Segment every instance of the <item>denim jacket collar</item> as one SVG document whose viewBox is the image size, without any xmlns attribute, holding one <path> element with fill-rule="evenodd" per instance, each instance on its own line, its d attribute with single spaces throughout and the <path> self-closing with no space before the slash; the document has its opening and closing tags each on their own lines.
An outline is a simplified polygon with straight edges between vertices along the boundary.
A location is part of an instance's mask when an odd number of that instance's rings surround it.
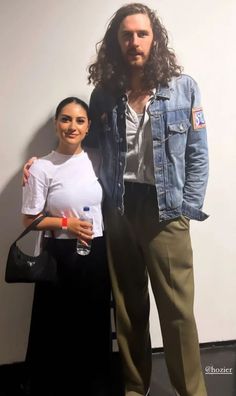
<svg viewBox="0 0 236 396">
<path fill-rule="evenodd" d="M 162 86 L 159 84 L 156 91 L 155 96 L 156 100 L 158 98 L 163 98 L 170 99 L 171 94 L 170 91 L 170 87 L 168 86 L 166 87 Z"/>
<path fill-rule="evenodd" d="M 161 98 L 170 99 L 171 95 L 170 88 L 169 86 L 161 86 L 161 84 L 159 84 L 157 88 L 152 89 L 154 96 L 155 99 Z M 126 93 L 122 93 L 124 94 L 120 95 L 119 100 L 120 98 L 122 102 L 127 102 L 127 95 Z"/>
</svg>

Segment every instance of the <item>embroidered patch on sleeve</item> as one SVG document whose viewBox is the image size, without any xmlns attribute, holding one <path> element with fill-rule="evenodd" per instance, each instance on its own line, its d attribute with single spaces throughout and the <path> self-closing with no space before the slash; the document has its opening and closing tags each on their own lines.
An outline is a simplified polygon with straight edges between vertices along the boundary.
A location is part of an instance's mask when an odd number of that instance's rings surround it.
<svg viewBox="0 0 236 396">
<path fill-rule="evenodd" d="M 204 118 L 203 110 L 200 106 L 199 108 L 193 108 L 192 111 L 193 128 L 194 130 L 198 130 L 206 127 L 205 119 Z"/>
</svg>

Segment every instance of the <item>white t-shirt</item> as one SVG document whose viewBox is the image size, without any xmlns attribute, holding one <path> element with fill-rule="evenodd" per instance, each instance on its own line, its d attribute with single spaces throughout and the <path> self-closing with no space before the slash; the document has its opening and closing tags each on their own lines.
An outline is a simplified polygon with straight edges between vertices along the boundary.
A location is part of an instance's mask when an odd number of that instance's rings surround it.
<svg viewBox="0 0 236 396">
<path fill-rule="evenodd" d="M 35 215 L 43 211 L 50 216 L 57 217 L 74 217 L 78 218 L 82 216 L 83 207 L 86 206 L 90 207 L 89 215 L 93 220 L 93 237 L 103 236 L 103 223 L 101 206 L 103 195 L 102 188 L 98 180 L 100 160 L 97 152 L 90 150 L 87 152 L 83 152 L 73 155 L 66 155 L 53 151 L 49 154 L 35 161 L 30 168 L 30 175 L 27 183 L 23 188 L 23 193 L 22 214 Z M 56 238 L 76 238 L 74 235 L 65 230 L 58 230 L 54 233 Z M 49 231 L 46 236 L 50 235 Z"/>
</svg>

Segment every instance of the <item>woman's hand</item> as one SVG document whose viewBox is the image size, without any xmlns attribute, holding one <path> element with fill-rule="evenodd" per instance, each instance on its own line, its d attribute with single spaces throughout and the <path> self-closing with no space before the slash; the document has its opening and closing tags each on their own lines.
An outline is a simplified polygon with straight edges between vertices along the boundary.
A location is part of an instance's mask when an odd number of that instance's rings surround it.
<svg viewBox="0 0 236 396">
<path fill-rule="evenodd" d="M 22 186 L 23 186 L 28 182 L 29 174 L 30 176 L 29 170 L 34 161 L 37 160 L 37 157 L 31 157 L 26 163 L 23 168 L 22 182 Z"/>
<path fill-rule="evenodd" d="M 68 231 L 69 231 L 76 235 L 77 239 L 78 239 L 85 245 L 87 245 L 87 241 L 92 239 L 93 233 L 92 228 L 93 230 L 93 225 L 89 222 L 85 220 L 81 220 L 77 218 L 71 217 L 69 218 L 68 219 Z"/>
</svg>

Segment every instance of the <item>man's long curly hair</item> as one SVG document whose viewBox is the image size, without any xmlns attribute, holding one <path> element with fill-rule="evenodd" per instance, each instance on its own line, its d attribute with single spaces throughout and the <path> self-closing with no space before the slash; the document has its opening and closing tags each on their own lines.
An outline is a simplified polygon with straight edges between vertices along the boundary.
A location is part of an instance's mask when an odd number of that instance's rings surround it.
<svg viewBox="0 0 236 396">
<path fill-rule="evenodd" d="M 142 83 L 144 89 L 152 89 L 160 84 L 166 86 L 173 76 L 179 76 L 183 68 L 176 63 L 176 57 L 173 50 L 168 47 L 168 35 L 166 30 L 154 12 L 148 7 L 140 3 L 132 3 L 122 7 L 113 15 L 111 19 L 104 37 L 96 46 L 97 54 L 97 60 L 89 66 L 89 72 L 88 81 L 96 86 L 100 86 L 113 93 L 123 92 L 129 88 L 129 70 L 123 58 L 118 41 L 118 30 L 123 19 L 128 16 L 136 14 L 144 14 L 148 16 L 150 20 L 153 32 L 153 42 L 149 57 L 144 67 Z"/>
</svg>

